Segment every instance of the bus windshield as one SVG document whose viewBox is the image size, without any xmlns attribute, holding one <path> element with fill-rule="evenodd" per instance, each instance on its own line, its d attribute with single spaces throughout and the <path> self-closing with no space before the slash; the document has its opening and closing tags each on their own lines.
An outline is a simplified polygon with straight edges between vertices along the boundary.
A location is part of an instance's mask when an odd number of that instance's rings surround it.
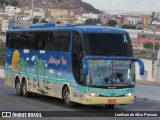
<svg viewBox="0 0 160 120">
<path fill-rule="evenodd" d="M 89 74 L 87 75 L 86 82 L 87 85 L 96 86 L 131 86 L 135 84 L 135 65 L 133 61 L 129 60 L 99 60 L 92 59 L 88 60 Z"/>
<path fill-rule="evenodd" d="M 114 56 L 118 55 L 123 56 L 131 56 L 133 55 L 132 50 L 133 52 L 131 42 L 128 34 L 120 34 L 116 33 L 118 34 L 108 33 L 86 33 L 84 34 L 84 38 L 85 48 L 86 54 L 103 55 L 107 55 Z"/>
</svg>

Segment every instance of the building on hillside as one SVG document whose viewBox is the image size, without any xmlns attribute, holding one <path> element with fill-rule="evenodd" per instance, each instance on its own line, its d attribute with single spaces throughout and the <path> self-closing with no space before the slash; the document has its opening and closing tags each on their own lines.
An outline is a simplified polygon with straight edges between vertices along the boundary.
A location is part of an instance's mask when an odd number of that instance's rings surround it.
<svg viewBox="0 0 160 120">
<path fill-rule="evenodd" d="M 146 27 L 151 24 L 152 21 L 150 16 L 141 16 L 141 21 L 145 27 Z"/>
<path fill-rule="evenodd" d="M 10 28 L 15 26 L 15 22 L 14 19 L 6 19 L 8 20 L 3 20 L 2 23 L 2 29 L 1 27 L 2 32 L 6 33 L 6 31 Z"/>
<path fill-rule="evenodd" d="M 88 13 L 83 13 L 82 16 L 84 18 L 90 19 L 88 18 L 95 19 L 99 19 L 101 15 L 100 14 Z"/>
<path fill-rule="evenodd" d="M 139 17 L 129 16 L 125 16 L 124 19 L 124 24 L 130 24 L 135 25 L 139 23 L 140 22 L 140 18 Z"/>
<path fill-rule="evenodd" d="M 5 13 L 10 13 L 14 14 L 17 13 L 21 13 L 21 8 L 13 6 L 5 6 Z"/>
<path fill-rule="evenodd" d="M 70 14 L 69 10 L 65 9 L 48 9 L 48 11 L 51 17 L 57 18 L 58 17 L 64 17 L 70 15 Z"/>
<path fill-rule="evenodd" d="M 34 8 L 33 13 L 33 18 L 45 19 L 46 17 L 46 11 L 40 8 Z M 32 15 L 32 10 L 30 8 L 26 8 L 24 11 L 24 16 L 25 16 L 31 19 Z"/>
<path fill-rule="evenodd" d="M 117 25 L 118 26 L 122 26 L 120 25 L 124 24 L 124 16 L 123 15 L 119 15 L 116 17 Z"/>
<path fill-rule="evenodd" d="M 5 12 L 2 6 L 0 9 L 0 13 L 4 13 Z"/>
</svg>

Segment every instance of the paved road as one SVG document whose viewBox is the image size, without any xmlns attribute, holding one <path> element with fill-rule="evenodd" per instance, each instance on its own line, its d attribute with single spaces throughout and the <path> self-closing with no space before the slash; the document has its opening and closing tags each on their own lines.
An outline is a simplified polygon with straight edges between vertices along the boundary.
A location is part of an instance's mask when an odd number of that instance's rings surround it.
<svg viewBox="0 0 160 120">
<path fill-rule="evenodd" d="M 80 105 L 79 107 L 75 108 L 66 108 L 64 105 L 62 100 L 57 99 L 49 97 L 41 96 L 35 96 L 31 98 L 28 98 L 20 97 L 15 94 L 15 90 L 6 86 L 4 86 L 4 80 L 2 79 L 0 79 L 0 111 L 104 111 L 103 112 L 99 114 L 103 115 L 112 110 L 108 110 L 103 106 L 86 106 Z M 140 99 L 136 99 L 135 103 L 131 105 L 127 105 L 123 106 L 122 105 L 118 105 L 111 111 L 121 111 L 119 112 L 128 111 L 160 111 L 160 102 L 154 102 L 146 100 Z M 98 120 L 103 119 L 105 118 L 95 117 L 88 117 L 82 118 L 76 118 L 78 119 L 87 119 Z M 73 112 L 73 114 L 77 114 L 79 116 L 88 116 L 88 113 L 87 114 L 83 113 Z M 74 119 L 73 117 L 69 118 L 60 118 L 58 117 L 53 119 L 59 120 L 59 119 L 61 120 L 66 119 L 64 120 L 71 119 L 75 120 Z M 109 119 L 116 120 L 123 120 L 123 118 L 117 118 L 113 117 Z M 148 119 L 149 120 L 153 118 L 147 118 L 142 117 L 142 118 L 139 119 L 144 119 L 144 120 Z M 89 112 L 89 116 L 94 116 L 94 113 L 92 112 L 90 114 Z M 134 119 L 132 118 L 126 118 L 129 119 Z M 158 118 L 154 118 L 155 119 L 159 120 L 158 119 Z M 47 118 L 43 118 L 41 119 L 45 119 Z M 54 118 L 49 118 L 52 119 Z"/>
</svg>

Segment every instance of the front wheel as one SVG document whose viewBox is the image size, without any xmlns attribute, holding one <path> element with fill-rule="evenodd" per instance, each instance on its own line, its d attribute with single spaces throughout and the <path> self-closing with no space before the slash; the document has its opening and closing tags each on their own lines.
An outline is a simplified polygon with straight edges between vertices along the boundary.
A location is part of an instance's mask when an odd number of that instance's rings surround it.
<svg viewBox="0 0 160 120">
<path fill-rule="evenodd" d="M 24 80 L 22 84 L 22 95 L 25 97 L 31 97 L 32 95 L 32 93 L 27 91 L 27 84 L 25 80 Z"/>
<path fill-rule="evenodd" d="M 70 100 L 70 92 L 68 87 L 66 85 L 63 89 L 62 95 L 65 105 L 70 108 L 73 107 L 75 107 L 75 103 L 71 101 Z"/>
<path fill-rule="evenodd" d="M 19 78 L 17 78 L 16 81 L 15 86 L 16 92 L 18 96 L 22 96 L 22 86 L 21 86 Z"/>
</svg>

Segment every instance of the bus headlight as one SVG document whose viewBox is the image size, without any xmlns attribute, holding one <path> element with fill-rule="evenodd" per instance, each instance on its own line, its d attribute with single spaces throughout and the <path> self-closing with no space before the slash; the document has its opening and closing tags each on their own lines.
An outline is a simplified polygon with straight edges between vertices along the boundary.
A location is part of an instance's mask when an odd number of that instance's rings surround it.
<svg viewBox="0 0 160 120">
<path fill-rule="evenodd" d="M 87 92 L 88 95 L 91 96 L 99 96 L 99 94 Z"/>
<path fill-rule="evenodd" d="M 134 93 L 127 93 L 129 94 L 125 94 L 125 96 L 134 96 Z"/>
</svg>

